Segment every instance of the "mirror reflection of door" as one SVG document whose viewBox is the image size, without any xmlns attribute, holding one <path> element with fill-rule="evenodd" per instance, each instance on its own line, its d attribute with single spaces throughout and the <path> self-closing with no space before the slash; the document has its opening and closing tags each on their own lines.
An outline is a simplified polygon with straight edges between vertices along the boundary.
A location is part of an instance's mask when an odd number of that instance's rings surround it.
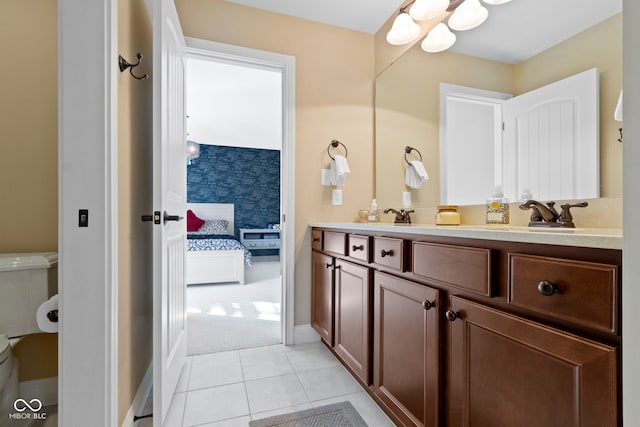
<svg viewBox="0 0 640 427">
<path fill-rule="evenodd" d="M 512 96 L 503 93 L 445 84 L 441 84 L 440 89 L 441 108 L 440 129 L 440 174 L 440 203 L 444 205 L 457 205 L 482 204 L 493 192 L 494 187 L 502 184 L 502 110 L 504 101 Z"/>
<path fill-rule="evenodd" d="M 599 152 L 599 128 L 598 72 L 595 68 L 509 99 L 509 95 L 450 85 L 441 84 L 441 204 L 482 204 L 496 186 L 502 186 L 505 197 L 511 201 L 521 200 L 524 193 L 537 200 L 556 200 L 586 198 L 595 198 L 599 196 L 598 160 Z"/>
</svg>

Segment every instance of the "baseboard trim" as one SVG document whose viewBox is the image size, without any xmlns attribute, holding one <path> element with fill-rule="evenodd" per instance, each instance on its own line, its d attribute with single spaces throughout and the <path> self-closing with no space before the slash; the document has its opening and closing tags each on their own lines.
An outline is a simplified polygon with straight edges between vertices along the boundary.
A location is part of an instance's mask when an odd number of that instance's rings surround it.
<svg viewBox="0 0 640 427">
<path fill-rule="evenodd" d="M 18 387 L 19 395 L 23 398 L 28 400 L 36 398 L 42 402 L 43 406 L 54 405 L 58 404 L 58 377 L 50 377 L 39 379 L 20 382 Z"/>
<path fill-rule="evenodd" d="M 132 403 L 122 423 L 122 427 L 134 427 L 134 416 L 147 415 L 141 413 L 144 408 L 151 391 L 153 383 L 153 366 L 151 362 L 139 386 Z"/>
<path fill-rule="evenodd" d="M 319 341 L 320 337 L 318 333 L 312 328 L 310 324 L 305 324 L 303 325 L 298 325 L 294 326 L 294 344 L 298 344 L 311 343 Z"/>
</svg>

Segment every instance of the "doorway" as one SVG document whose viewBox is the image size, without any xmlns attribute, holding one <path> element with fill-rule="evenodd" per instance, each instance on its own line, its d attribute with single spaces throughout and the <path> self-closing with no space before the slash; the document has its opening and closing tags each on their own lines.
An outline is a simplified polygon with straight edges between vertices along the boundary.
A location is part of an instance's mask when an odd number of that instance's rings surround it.
<svg viewBox="0 0 640 427">
<path fill-rule="evenodd" d="M 293 344 L 293 193 L 293 58 L 285 56 L 211 42 L 187 38 L 187 140 L 198 143 L 199 157 L 192 159 L 187 172 L 187 203 L 225 203 L 233 205 L 232 234 L 248 248 L 244 270 L 244 282 L 227 282 L 192 285 L 187 287 L 188 351 L 190 355 L 280 343 Z"/>
</svg>

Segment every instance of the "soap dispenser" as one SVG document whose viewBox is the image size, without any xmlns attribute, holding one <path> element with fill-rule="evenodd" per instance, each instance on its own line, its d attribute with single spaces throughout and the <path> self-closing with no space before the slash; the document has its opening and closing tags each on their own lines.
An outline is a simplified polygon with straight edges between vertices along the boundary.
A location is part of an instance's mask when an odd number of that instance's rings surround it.
<svg viewBox="0 0 640 427">
<path fill-rule="evenodd" d="M 509 207 L 508 200 L 504 196 L 501 186 L 495 186 L 493 196 L 487 199 L 486 210 L 486 224 L 509 224 Z"/>
<path fill-rule="evenodd" d="M 371 204 L 371 208 L 369 211 L 368 218 L 368 222 L 372 223 L 376 223 L 379 222 L 379 212 L 378 208 L 377 201 L 376 199 L 373 199 Z"/>
</svg>

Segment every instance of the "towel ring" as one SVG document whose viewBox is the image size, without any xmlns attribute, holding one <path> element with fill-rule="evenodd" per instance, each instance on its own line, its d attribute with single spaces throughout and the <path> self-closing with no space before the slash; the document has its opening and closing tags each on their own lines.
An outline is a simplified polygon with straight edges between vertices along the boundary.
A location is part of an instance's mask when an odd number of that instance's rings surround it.
<svg viewBox="0 0 640 427">
<path fill-rule="evenodd" d="M 344 157 L 346 158 L 348 154 L 348 152 L 347 147 L 340 141 L 333 139 L 327 148 L 327 152 L 329 156 L 332 160 L 336 160 L 335 159 L 331 154 L 330 149 L 332 147 L 337 148 L 340 144 L 344 149 L 345 153 Z"/>
<path fill-rule="evenodd" d="M 420 151 L 415 148 L 408 146 L 405 147 L 405 152 L 404 157 L 407 164 L 410 164 L 407 158 L 407 154 L 409 154 L 413 151 L 416 151 L 418 154 L 421 162 L 422 160 L 422 156 L 420 152 Z"/>
</svg>

